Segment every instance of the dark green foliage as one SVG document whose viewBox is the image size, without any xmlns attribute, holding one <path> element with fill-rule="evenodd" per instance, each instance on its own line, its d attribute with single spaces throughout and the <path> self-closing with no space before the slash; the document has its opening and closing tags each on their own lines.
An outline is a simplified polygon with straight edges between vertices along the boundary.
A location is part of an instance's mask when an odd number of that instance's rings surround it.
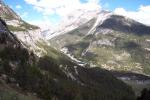
<svg viewBox="0 0 150 100">
<path fill-rule="evenodd" d="M 4 33 L 0 33 L 1 34 L 0 37 L 0 44 L 5 44 L 6 42 L 7 35 Z"/>
<path fill-rule="evenodd" d="M 0 22 L 5 26 L 7 27 L 6 22 L 0 18 Z"/>
<path fill-rule="evenodd" d="M 38 70 L 39 69 L 33 66 L 27 65 L 23 65 L 19 67 L 18 67 L 16 71 L 15 76 L 19 83 L 22 88 L 26 90 L 30 90 L 35 91 L 38 86 L 39 88 L 39 82 L 42 76 L 41 72 Z"/>
<path fill-rule="evenodd" d="M 118 80 L 112 75 L 108 72 L 108 71 L 97 68 L 85 68 L 81 67 L 74 63 L 62 54 L 58 55 L 59 53 L 55 52 L 54 55 L 61 56 L 56 58 L 54 57 L 50 57 L 50 55 L 45 57 L 39 58 L 38 63 L 33 63 L 34 59 L 33 61 L 34 55 L 33 53 L 29 53 L 26 49 L 22 48 L 17 48 L 9 46 L 10 47 L 5 47 L 5 49 L 4 50 L 0 52 L 0 57 L 2 61 L 0 64 L 1 64 L 0 68 L 2 69 L 2 73 L 8 75 L 8 77 L 13 77 L 19 85 L 22 90 L 26 93 L 27 92 L 36 93 L 38 97 L 39 97 L 45 100 L 51 100 L 55 99 L 62 100 L 111 100 L 135 100 L 134 95 L 130 87 L 129 87 L 122 82 Z M 63 67 L 64 68 L 67 64 L 67 70 L 79 81 L 76 81 L 72 80 L 70 76 L 69 78 L 63 71 L 64 70 L 59 67 L 61 63 Z M 13 62 L 17 62 L 18 63 L 14 66 L 16 67 L 14 69 L 12 65 L 8 64 Z M 74 66 L 77 66 L 78 76 L 75 72 Z"/>
<path fill-rule="evenodd" d="M 65 77 L 64 73 L 59 69 L 59 65 L 58 62 L 57 64 L 55 60 L 47 56 L 42 58 L 41 58 L 38 63 L 39 68 L 46 71 L 50 72 L 52 72 L 48 74 L 51 74 L 52 77 L 57 77 L 55 76 L 60 77 Z"/>
<path fill-rule="evenodd" d="M 143 89 L 141 93 L 141 96 L 136 99 L 138 100 L 150 100 L 150 90 L 144 89 Z"/>
<path fill-rule="evenodd" d="M 88 84 L 88 85 L 91 90 L 90 91 L 94 90 L 93 93 L 92 95 L 91 93 L 91 98 L 93 94 L 93 96 L 94 100 L 97 100 L 99 98 L 103 98 L 105 100 L 123 100 L 124 97 L 128 98 L 125 100 L 129 100 L 132 99 L 130 98 L 135 99 L 129 96 L 131 94 L 135 94 L 129 90 L 131 89 L 130 87 L 126 87 L 126 85 L 122 82 L 114 78 L 115 77 L 108 72 L 108 71 L 97 68 L 91 68 L 93 69 L 89 68 L 90 69 L 86 68 L 88 69 L 83 69 L 79 70 L 80 76 L 80 80 L 81 78 L 82 82 Z M 91 99 L 85 98 L 88 100 L 93 100 Z M 91 85 L 92 87 L 92 88 L 90 87 Z M 129 92 L 124 92 L 127 91 Z M 120 85 L 117 85 L 118 84 Z M 123 90 L 125 91 L 122 91 Z M 115 96 L 116 95 L 118 96 Z"/>
<path fill-rule="evenodd" d="M 0 56 L 1 58 L 9 61 L 9 60 L 12 61 L 17 61 L 21 63 L 27 62 L 29 59 L 29 54 L 27 49 L 18 47 L 19 48 L 9 47 L 10 46 L 6 47 L 5 48 L 4 50 L 0 52 Z"/>
<path fill-rule="evenodd" d="M 7 90 L 0 90 L 0 100 L 37 100 L 35 99 L 34 99 L 28 96 L 23 95 L 11 90 L 5 91 Z"/>
</svg>

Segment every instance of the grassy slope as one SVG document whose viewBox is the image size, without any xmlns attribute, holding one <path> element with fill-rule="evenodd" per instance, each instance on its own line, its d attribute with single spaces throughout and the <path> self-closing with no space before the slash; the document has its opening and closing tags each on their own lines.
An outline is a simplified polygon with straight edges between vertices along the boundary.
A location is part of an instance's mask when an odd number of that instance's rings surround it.
<svg viewBox="0 0 150 100">
<path fill-rule="evenodd" d="M 17 26 L 8 25 L 9 30 L 13 32 L 24 31 L 34 30 L 39 29 L 39 27 L 26 23 L 28 22 L 20 21 L 23 23 L 19 25 L 21 26 L 19 26 L 15 27 Z"/>
<path fill-rule="evenodd" d="M 77 40 L 78 42 L 71 43 L 68 36 L 68 43 L 70 44 L 62 45 L 62 47 L 64 46 L 68 47 L 70 52 L 76 56 L 78 58 L 84 58 L 82 59 L 88 62 L 93 62 L 93 63 L 103 67 L 104 68 L 114 70 L 118 70 L 131 71 L 148 74 L 150 73 L 150 62 L 149 64 L 150 56 L 150 52 L 144 49 L 146 48 L 150 48 L 149 42 L 145 41 L 150 38 L 148 35 L 140 36 L 133 34 L 122 33 L 118 32 L 114 32 L 114 33 L 104 35 L 102 34 L 97 35 L 87 39 L 85 37 L 81 39 Z M 112 44 L 112 46 L 106 45 L 100 45 L 95 43 L 100 40 L 107 40 L 111 42 Z M 88 51 L 86 55 L 82 57 L 82 53 L 87 49 L 88 49 Z M 108 67 L 104 67 L 105 64 Z M 132 47 L 135 45 L 136 45 L 136 47 Z M 65 37 L 65 36 L 66 35 L 62 36 Z M 88 44 L 92 43 L 91 44 L 91 45 Z"/>
<path fill-rule="evenodd" d="M 101 66 L 103 68 L 111 70 L 124 71 L 126 71 L 148 74 L 149 76 L 150 72 L 150 62 L 149 64 L 150 58 L 150 52 L 144 49 L 146 48 L 150 48 L 149 42 L 145 40 L 149 40 L 150 38 L 150 36 L 148 35 L 138 35 L 130 33 L 131 34 L 115 31 L 112 33 L 104 34 L 98 33 L 100 34 L 94 35 L 82 36 L 83 34 L 86 35 L 86 34 L 88 31 L 89 30 L 82 32 L 81 33 L 82 28 L 80 28 L 72 31 L 61 36 L 56 37 L 50 41 L 54 47 L 58 47 L 60 50 L 60 47 L 68 47 L 70 52 L 71 53 L 77 58 L 79 58 L 85 62 L 96 64 L 97 66 Z M 150 82 L 148 83 L 140 84 L 136 82 L 138 81 L 132 80 L 126 80 L 125 83 L 126 83 L 132 87 L 136 94 L 137 95 L 139 95 L 140 91 L 144 88 L 150 88 L 149 86 Z M 103 40 L 104 39 L 109 40 L 114 45 L 110 46 L 104 45 L 100 45 L 94 44 L 94 42 L 99 40 Z M 82 56 L 82 53 L 88 49 L 88 52 L 85 54 L 87 55 Z M 78 37 L 78 34 L 80 34 L 80 37 L 78 38 L 72 39 L 74 35 L 74 37 Z M 67 38 L 67 43 L 66 41 Z"/>
<path fill-rule="evenodd" d="M 80 67 L 71 61 L 70 61 L 68 57 L 65 56 L 59 52 L 54 49 L 43 44 L 39 44 L 42 46 L 49 52 L 48 56 L 40 58 L 38 62 L 34 64 L 33 62 L 34 58 L 33 54 L 29 55 L 25 49 L 11 48 L 10 47 L 5 49 L 5 50 L 0 53 L 0 56 L 3 62 L 1 62 L 1 74 L 5 74 L 9 77 L 13 77 L 16 80 L 14 84 L 18 83 L 21 89 L 22 88 L 23 89 L 25 93 L 30 92 L 37 93 L 37 95 L 45 100 L 47 100 L 56 98 L 59 100 L 97 100 L 101 99 L 106 100 L 134 100 L 134 94 L 131 89 L 131 88 L 126 85 L 122 82 L 118 80 L 114 77 L 108 72 L 104 70 L 98 69 L 100 68 L 88 69 Z M 72 73 L 78 80 L 84 84 L 84 85 L 80 84 L 76 81 L 74 81 L 63 72 L 64 71 L 68 71 Z M 12 69 L 12 66 L 9 65 L 9 62 L 21 62 L 17 64 L 15 69 Z M 75 71 L 74 66 L 78 66 L 77 68 L 79 76 L 75 74 Z M 60 63 L 62 66 L 61 70 L 60 68 Z M 33 64 L 29 64 L 29 62 L 31 63 Z M 67 66 L 67 70 L 66 68 L 65 66 Z"/>
<path fill-rule="evenodd" d="M 35 96 L 32 95 L 34 94 L 29 94 L 31 95 L 27 94 L 29 95 L 23 93 L 23 92 L 16 90 L 18 89 L 13 88 L 8 85 L 3 81 L 1 79 L 0 84 L 0 96 L 1 100 L 40 100 Z"/>
</svg>

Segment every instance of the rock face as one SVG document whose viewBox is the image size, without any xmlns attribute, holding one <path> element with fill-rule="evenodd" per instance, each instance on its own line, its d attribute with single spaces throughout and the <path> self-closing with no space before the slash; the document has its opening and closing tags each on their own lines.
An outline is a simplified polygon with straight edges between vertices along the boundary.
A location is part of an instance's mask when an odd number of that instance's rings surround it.
<svg viewBox="0 0 150 100">
<path fill-rule="evenodd" d="M 10 8 L 6 5 L 4 3 L 2 0 L 0 0 L 0 15 L 1 17 L 6 19 L 7 20 L 13 19 L 20 20 L 22 19 Z"/>
<path fill-rule="evenodd" d="M 150 27 L 142 24 L 131 19 L 127 18 L 123 16 L 116 15 L 110 12 L 105 11 L 101 11 L 95 16 L 87 22 L 83 24 L 83 23 L 76 28 L 63 34 L 57 35 L 59 36 L 54 37 L 49 40 L 51 45 L 61 50 L 63 48 L 67 48 L 69 53 L 75 57 L 76 58 L 83 60 L 83 61 L 93 65 L 97 65 L 109 70 L 117 70 L 130 71 L 147 74 L 150 74 L 150 62 L 149 64 L 150 56 L 150 51 L 149 53 L 150 46 L 149 41 L 148 41 L 150 37 Z"/>
<path fill-rule="evenodd" d="M 10 32 L 5 22 L 3 21 L 5 20 L 0 19 L 0 40 L 1 50 L 3 47 L 4 46 L 10 45 L 15 46 L 19 46 L 21 44 L 19 40 Z"/>
<path fill-rule="evenodd" d="M 38 42 L 42 42 L 41 41 L 45 42 L 47 45 L 48 43 L 47 44 L 45 40 L 44 41 L 41 35 L 41 30 L 40 29 L 36 29 L 36 30 L 22 31 L 17 32 L 13 32 L 20 40 L 24 45 L 25 47 L 32 51 L 34 51 L 34 53 L 38 56 L 42 56 L 44 52 L 46 52 L 42 47 L 41 49 L 38 45 Z"/>
<path fill-rule="evenodd" d="M 25 47 L 33 51 L 39 56 L 41 56 L 44 51 L 44 50 L 37 46 L 37 42 L 42 41 L 44 41 L 43 36 L 41 34 L 41 29 L 39 27 L 32 25 L 29 24 L 21 19 L 21 17 L 19 16 L 1 0 L 0 1 L 0 17 L 5 21 L 8 26 L 9 30 L 23 43 Z"/>
</svg>

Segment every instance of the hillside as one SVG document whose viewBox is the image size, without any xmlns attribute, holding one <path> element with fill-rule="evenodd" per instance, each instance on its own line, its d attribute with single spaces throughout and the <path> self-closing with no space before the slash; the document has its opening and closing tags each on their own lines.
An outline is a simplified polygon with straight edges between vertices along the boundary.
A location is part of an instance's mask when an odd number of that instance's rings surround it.
<svg viewBox="0 0 150 100">
<path fill-rule="evenodd" d="M 55 29 L 51 29 L 41 32 L 40 28 L 26 22 L 1 0 L 0 1 L 0 71 L 0 99 L 5 100 L 136 100 L 137 96 L 141 99 L 146 96 L 142 95 L 148 93 L 148 89 L 146 92 L 142 92 L 144 88 L 150 89 L 150 77 L 148 76 L 150 72 L 149 64 L 150 57 L 149 42 L 149 34 L 150 28 L 147 26 L 130 19 L 123 16 L 119 16 L 107 11 L 91 10 L 87 10 L 79 9 L 73 12 L 64 19 Z M 49 41 L 44 40 L 49 38 Z"/>
<path fill-rule="evenodd" d="M 41 30 L 38 26 L 32 25 L 23 20 L 21 17 L 8 6 L 6 6 L 8 5 L 4 3 L 3 0 L 0 0 L 0 16 L 7 24 L 10 31 L 14 33 L 19 40 L 22 41 L 22 42 L 26 48 L 28 48 L 36 53 L 36 55 L 41 56 L 42 52 L 45 52 L 41 50 L 43 49 L 41 48 L 39 48 L 36 44 L 37 41 L 43 40 L 43 38 L 41 34 Z"/>
<path fill-rule="evenodd" d="M 84 68 L 79 66 L 63 54 L 43 44 L 38 44 L 41 46 L 46 46 L 50 54 L 47 56 L 40 58 L 34 55 L 34 53 L 29 51 L 23 47 L 21 43 L 8 29 L 4 21 L 0 20 L 0 30 L 1 28 L 0 37 L 0 44 L 1 48 L 0 53 L 0 90 L 0 96 L 5 100 L 32 100 L 38 98 L 46 100 L 56 100 L 54 99 L 61 100 L 97 100 L 101 99 L 106 100 L 134 100 L 135 98 L 131 88 L 121 81 L 117 79 L 110 73 L 108 71 L 97 68 Z"/>
<path fill-rule="evenodd" d="M 39 27 L 32 25 L 29 24 L 22 20 L 20 16 L 19 16 L 8 6 L 1 0 L 0 1 L 0 17 L 4 20 L 5 20 L 8 25 L 8 28 L 12 31 L 23 31 L 32 30 L 39 29 Z"/>
<path fill-rule="evenodd" d="M 150 81 L 149 77 L 150 73 L 150 62 L 149 64 L 150 56 L 150 47 L 149 43 L 150 35 L 150 27 L 123 16 L 116 15 L 111 12 L 105 11 L 101 11 L 95 16 L 85 23 L 83 23 L 76 28 L 70 31 L 55 36 L 55 34 L 53 35 L 54 37 L 49 39 L 50 45 L 56 48 L 62 52 L 67 55 L 77 63 L 82 66 L 86 68 L 90 67 L 91 68 L 100 67 L 111 71 L 113 75 L 114 75 L 119 79 L 123 81 L 127 84 L 130 85 L 135 92 L 136 95 L 140 95 L 140 92 L 145 88 L 150 89 Z"/>
<path fill-rule="evenodd" d="M 91 65 L 91 67 L 94 66 L 102 66 L 100 67 L 109 70 L 126 71 L 130 71 L 138 73 L 150 75 L 150 62 L 149 64 L 150 57 L 150 39 L 150 27 L 142 24 L 131 19 L 127 18 L 123 16 L 116 15 L 110 12 L 105 11 L 101 11 L 98 15 L 89 20 L 88 22 L 78 26 L 78 27 L 72 30 L 49 39 L 51 46 L 55 47 L 62 51 L 73 56 L 79 60 L 80 59 L 81 61 Z"/>
</svg>

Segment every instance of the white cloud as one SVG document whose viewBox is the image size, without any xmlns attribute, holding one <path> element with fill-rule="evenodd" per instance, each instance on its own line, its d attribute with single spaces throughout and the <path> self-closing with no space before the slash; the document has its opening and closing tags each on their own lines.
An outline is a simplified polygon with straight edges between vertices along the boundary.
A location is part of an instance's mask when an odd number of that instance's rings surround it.
<svg viewBox="0 0 150 100">
<path fill-rule="evenodd" d="M 55 25 L 54 26 L 54 22 L 53 24 L 50 20 L 46 20 L 44 19 L 42 20 L 36 20 L 26 21 L 29 23 L 33 25 L 39 26 L 42 30 L 52 29 L 51 28 L 53 29 Z"/>
<path fill-rule="evenodd" d="M 39 26 L 40 28 L 46 30 L 44 29 L 49 29 L 52 24 L 50 22 L 43 20 L 33 20 L 29 21 L 26 21 L 29 23 L 33 25 Z"/>
<path fill-rule="evenodd" d="M 149 6 L 145 6 L 141 5 L 138 10 L 137 8 L 137 11 L 128 11 L 123 8 L 116 8 L 114 11 L 115 14 L 126 16 L 140 22 L 147 25 L 150 25 L 150 4 Z"/>
<path fill-rule="evenodd" d="M 81 3 L 80 0 L 25 0 L 28 4 L 32 4 L 37 11 L 38 9 L 38 11 L 43 13 L 45 15 L 51 15 L 56 13 L 57 14 L 61 16 L 65 16 L 73 11 L 77 9 L 85 9 L 92 10 L 99 9 L 101 8 L 99 4 L 98 4 L 100 0 L 87 0 L 87 3 Z"/>
<path fill-rule="evenodd" d="M 16 5 L 17 10 L 18 9 L 21 9 L 23 7 L 20 5 Z"/>
<path fill-rule="evenodd" d="M 47 17 L 49 16 L 44 15 L 41 19 L 33 19 L 35 20 L 31 19 L 33 20 L 28 20 L 27 22 L 34 25 L 38 26 L 43 30 L 50 29 L 51 28 L 55 28 L 55 26 L 59 23 L 53 23 L 51 18 Z"/>
<path fill-rule="evenodd" d="M 72 12 L 77 9 L 94 10 L 102 9 L 101 8 L 100 0 L 85 0 L 88 2 L 84 3 L 81 3 L 80 0 L 23 0 L 28 4 L 33 5 L 34 9 L 35 9 L 39 12 L 40 12 L 45 16 L 53 15 L 56 14 L 62 17 L 59 18 L 63 18 Z M 126 9 L 122 8 L 116 8 L 114 11 L 115 14 L 126 16 L 140 22 L 145 24 L 150 25 L 150 4 L 149 6 L 145 6 L 141 5 L 136 11 L 127 11 Z M 40 26 L 42 22 L 47 23 L 52 23 L 52 21 L 50 21 L 50 18 L 47 18 L 43 20 L 38 20 L 37 23 L 35 19 L 35 21 L 31 21 L 36 25 L 40 23 Z M 107 3 L 101 6 L 106 9 L 109 8 L 109 4 Z M 24 13 L 22 16 L 26 16 L 28 15 Z"/>
<path fill-rule="evenodd" d="M 27 21 L 30 22 L 32 24 L 40 26 L 42 28 L 52 27 L 53 24 L 53 27 L 55 23 L 53 21 L 52 17 L 47 17 L 53 15 L 57 15 L 61 18 L 63 18 L 67 16 L 69 14 L 75 10 L 79 9 L 90 10 L 90 11 L 92 10 L 96 10 L 101 9 L 101 8 L 100 4 L 99 6 L 100 0 L 87 0 L 87 2 L 85 3 L 81 3 L 80 0 L 24 0 L 26 3 L 32 5 L 34 9 L 38 10 L 37 11 L 42 13 L 43 14 L 43 18 L 40 19 L 42 20 L 36 20 L 36 19 L 31 21 Z M 58 24 L 57 22 L 56 24 Z"/>
</svg>

